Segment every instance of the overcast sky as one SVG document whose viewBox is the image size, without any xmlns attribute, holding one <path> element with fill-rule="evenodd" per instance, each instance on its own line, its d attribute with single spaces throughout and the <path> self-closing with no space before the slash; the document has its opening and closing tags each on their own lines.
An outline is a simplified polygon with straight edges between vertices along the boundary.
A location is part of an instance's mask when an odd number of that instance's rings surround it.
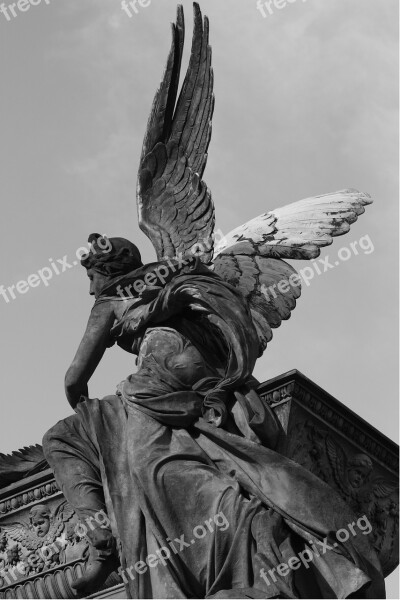
<svg viewBox="0 0 400 600">
<path fill-rule="evenodd" d="M 264 18 L 253 0 L 204 0 L 201 5 L 211 22 L 216 103 L 206 180 L 213 193 L 218 227 L 225 233 L 258 214 L 302 198 L 350 187 L 369 192 L 375 200 L 347 235 L 338 239 L 322 254 L 336 260 L 338 251 L 365 236 L 372 241 L 374 252 L 361 252 L 317 277 L 306 287 L 290 320 L 281 325 L 254 373 L 262 382 L 295 367 L 391 438 L 397 440 L 398 384 L 398 250 L 397 107 L 398 71 L 397 48 L 398 0 L 296 0 Z M 140 149 L 151 102 L 161 76 L 170 43 L 169 22 L 175 19 L 175 0 L 151 0 L 130 18 L 116 0 L 42 0 L 40 4 L 9 18 L 0 13 L 1 75 L 0 115 L 1 247 L 2 264 L 0 284 L 8 287 L 67 255 L 70 264 L 91 231 L 130 238 L 140 247 L 146 262 L 154 259 L 154 250 L 136 224 L 135 187 Z M 0 451 L 7 452 L 39 441 L 51 424 L 72 413 L 63 393 L 63 378 L 82 336 L 92 303 L 84 270 L 76 266 L 10 300 L 0 296 L 2 383 L 2 410 L 0 426 Z M 132 357 L 113 347 L 105 357 L 89 386 L 91 397 L 112 394 L 117 383 L 134 370 Z M 191 3 L 184 0 L 189 41 L 192 23 Z"/>
</svg>

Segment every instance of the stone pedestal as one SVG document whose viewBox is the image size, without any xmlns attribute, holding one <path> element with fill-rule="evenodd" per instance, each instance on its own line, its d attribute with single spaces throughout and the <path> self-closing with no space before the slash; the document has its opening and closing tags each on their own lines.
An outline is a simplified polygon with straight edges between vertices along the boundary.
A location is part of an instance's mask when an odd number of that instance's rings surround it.
<svg viewBox="0 0 400 600">
<path fill-rule="evenodd" d="M 284 431 L 278 451 L 299 463 L 334 488 L 352 508 L 357 516 L 366 515 L 372 526 L 371 538 L 379 556 L 385 577 L 393 571 L 399 562 L 398 547 L 398 516 L 399 512 L 398 481 L 399 449 L 397 445 L 337 400 L 299 372 L 294 370 L 260 385 L 258 391 L 262 398 L 273 408 L 281 423 Z"/>
<path fill-rule="evenodd" d="M 283 431 L 279 451 L 299 463 L 336 489 L 360 517 L 365 514 L 372 526 L 371 540 L 379 554 L 385 577 L 398 565 L 398 446 L 342 404 L 297 371 L 292 371 L 259 385 L 258 393 L 273 409 L 281 422 Z M 75 598 L 70 583 L 82 572 L 87 555 L 87 545 L 84 538 L 76 537 L 77 518 L 58 488 L 50 469 L 46 469 L 34 475 L 18 477 L 12 471 L 18 463 L 18 472 L 23 474 L 23 461 L 39 452 L 37 448 L 13 456 L 0 456 L 0 598 Z M 93 598 L 126 598 L 124 587 L 117 574 L 113 574 Z M 5 487 L 3 483 L 11 478 L 15 482 Z"/>
</svg>

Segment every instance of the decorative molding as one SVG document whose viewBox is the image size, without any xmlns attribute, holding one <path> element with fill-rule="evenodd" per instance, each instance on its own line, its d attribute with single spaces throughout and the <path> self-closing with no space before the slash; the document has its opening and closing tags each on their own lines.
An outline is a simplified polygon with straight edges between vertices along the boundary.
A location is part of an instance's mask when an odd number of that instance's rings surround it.
<svg viewBox="0 0 400 600">
<path fill-rule="evenodd" d="M 271 407 L 275 407 L 292 399 L 314 415 L 353 443 L 357 444 L 361 450 L 369 454 L 397 476 L 399 465 L 399 450 L 396 444 L 341 403 L 336 399 L 296 370 L 294 370 L 261 384 L 258 388 L 258 392 L 261 396 Z"/>
<path fill-rule="evenodd" d="M 108 588 L 95 593 L 95 594 L 88 596 L 87 595 L 87 599 L 112 599 L 121 600 L 129 598 L 127 594 L 126 588 L 125 584 L 119 584 Z"/>
<path fill-rule="evenodd" d="M 290 383 L 274 389 L 268 392 L 264 392 L 259 390 L 258 388 L 258 392 L 261 396 L 268 404 L 272 409 L 279 405 L 292 399 L 292 395 L 294 391 L 295 386 L 294 382 L 290 382 Z M 265 386 L 265 384 L 261 384 L 261 386 Z"/>
<path fill-rule="evenodd" d="M 4 516 L 18 511 L 42 500 L 57 495 L 61 495 L 58 486 L 50 469 L 39 476 L 33 477 L 30 479 L 39 479 L 38 484 L 29 487 L 20 492 L 21 486 L 17 483 L 7 488 L 0 491 L 0 518 Z M 39 480 L 41 484 L 39 485 Z"/>
<path fill-rule="evenodd" d="M 77 597 L 72 588 L 71 583 L 83 574 L 85 562 L 82 560 L 77 560 L 61 567 L 57 567 L 39 575 L 33 575 L 21 581 L 16 582 L 4 589 L 0 588 L 0 599 L 34 598 L 49 599 L 71 599 Z"/>
<path fill-rule="evenodd" d="M 330 426 L 321 427 L 319 420 L 311 416 L 296 405 L 292 405 L 288 435 L 287 455 L 336 490 L 357 517 L 361 517 L 363 524 L 367 524 L 370 529 L 368 535 L 378 555 L 385 576 L 389 575 L 398 564 L 398 538 L 399 534 L 398 521 L 399 506 L 398 491 L 398 477 L 393 477 L 390 471 L 371 459 L 367 454 L 359 452 L 358 447 L 333 431 Z"/>
<path fill-rule="evenodd" d="M 72 582 L 80 577 L 84 573 L 85 567 L 85 560 L 76 560 L 64 565 L 56 567 L 39 575 L 33 575 L 21 581 L 16 582 L 5 588 L 0 588 L 0 600 L 7 599 L 29 599 L 36 598 L 53 600 L 72 599 L 76 600 L 79 596 L 74 592 L 71 586 Z M 99 591 L 88 598 L 105 598 L 114 597 L 123 599 L 124 595 L 113 596 L 116 592 L 125 592 L 125 586 L 121 583 L 121 579 L 117 573 L 112 573 Z"/>
<path fill-rule="evenodd" d="M 37 503 L 20 515 L 18 520 L 5 519 L 0 522 L 0 587 L 9 587 L 14 582 L 19 583 L 37 575 L 45 576 L 50 570 L 64 564 L 83 559 L 87 552 L 88 546 L 88 538 L 77 533 L 80 522 L 73 508 L 62 498 L 55 502 Z"/>
</svg>

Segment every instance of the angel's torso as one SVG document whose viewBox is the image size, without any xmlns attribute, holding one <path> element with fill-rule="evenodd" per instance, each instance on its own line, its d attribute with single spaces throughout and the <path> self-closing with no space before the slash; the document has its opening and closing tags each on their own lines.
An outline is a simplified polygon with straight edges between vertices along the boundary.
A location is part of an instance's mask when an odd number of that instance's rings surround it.
<svg viewBox="0 0 400 600">
<path fill-rule="evenodd" d="M 127 378 L 130 395 L 142 395 L 146 393 L 153 395 L 160 395 L 192 388 L 197 382 L 206 377 L 221 377 L 225 370 L 227 359 L 227 351 L 222 342 L 218 331 L 213 330 L 212 326 L 203 319 L 190 319 L 188 314 L 168 319 L 156 326 L 150 326 L 138 332 L 132 326 L 116 339 L 116 343 L 124 350 L 137 355 L 137 372 Z M 134 302 L 124 301 L 115 303 L 115 324 L 117 325 Z"/>
</svg>

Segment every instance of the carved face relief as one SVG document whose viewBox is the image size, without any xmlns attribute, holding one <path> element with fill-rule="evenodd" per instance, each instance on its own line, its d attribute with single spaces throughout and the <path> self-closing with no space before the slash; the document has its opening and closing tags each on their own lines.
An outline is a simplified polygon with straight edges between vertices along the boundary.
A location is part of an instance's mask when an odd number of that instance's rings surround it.
<svg viewBox="0 0 400 600">
<path fill-rule="evenodd" d="M 354 488 L 357 489 L 364 485 L 368 479 L 373 469 L 373 465 L 371 459 L 364 454 L 357 454 L 349 461 L 347 469 L 347 476 L 349 484 Z"/>
<path fill-rule="evenodd" d="M 367 473 L 363 472 L 361 467 L 354 467 L 348 470 L 348 480 L 350 484 L 353 488 L 358 488 L 362 486 L 366 480 L 367 476 Z"/>
<path fill-rule="evenodd" d="M 35 534 L 39 537 L 44 537 L 48 532 L 50 528 L 51 523 L 51 519 L 50 514 L 47 508 L 43 505 L 39 505 L 30 510 L 30 519 L 31 527 Z"/>
</svg>

